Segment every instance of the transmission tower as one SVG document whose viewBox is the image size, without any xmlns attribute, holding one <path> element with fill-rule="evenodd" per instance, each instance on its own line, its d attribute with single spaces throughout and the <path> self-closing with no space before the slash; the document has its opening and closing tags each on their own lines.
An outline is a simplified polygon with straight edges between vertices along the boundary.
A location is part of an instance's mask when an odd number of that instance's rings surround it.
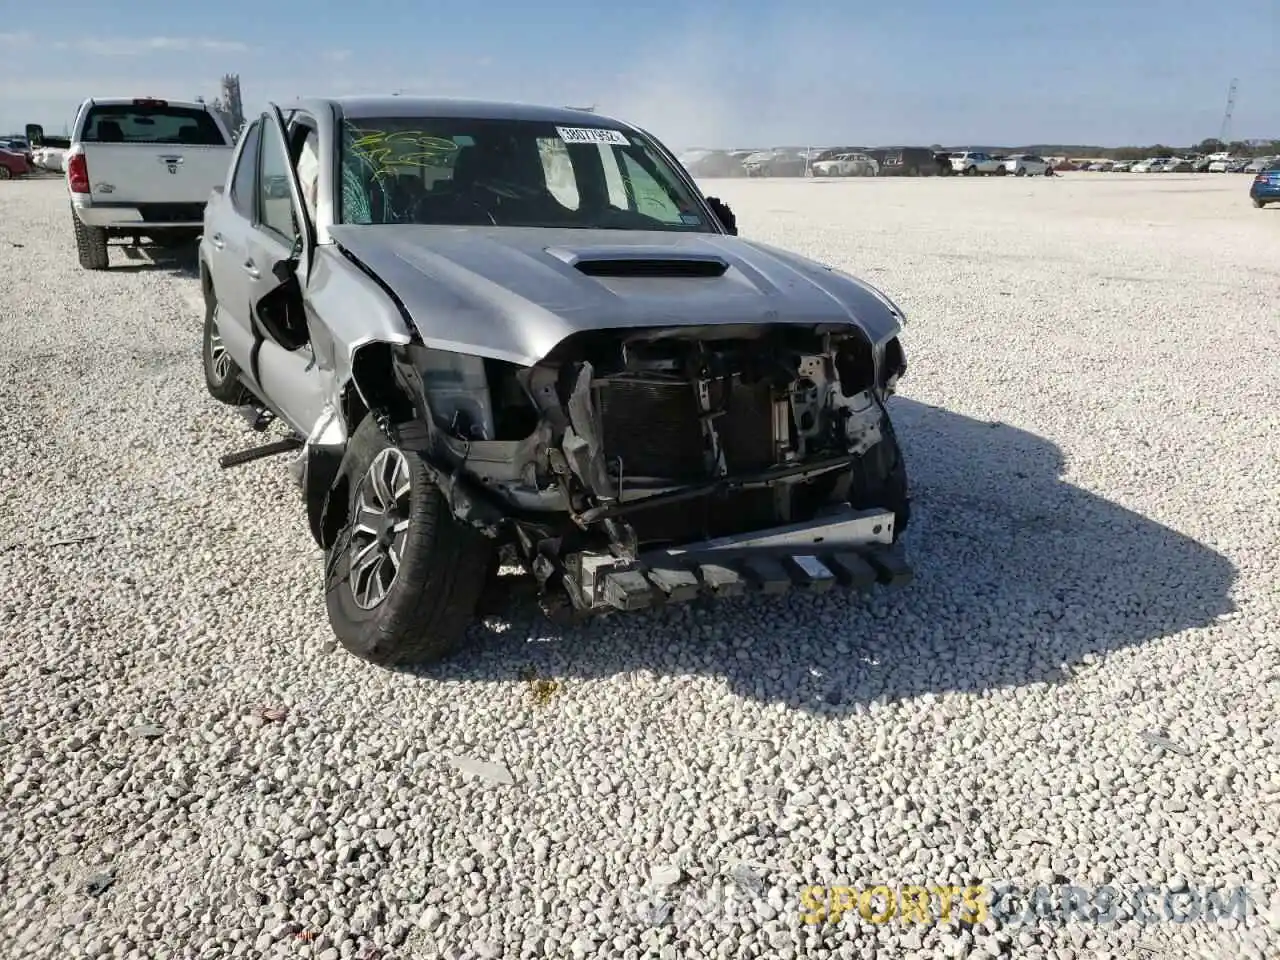
<svg viewBox="0 0 1280 960">
<path fill-rule="evenodd" d="M 1236 98 L 1238 79 L 1232 79 L 1230 83 L 1219 138 L 1224 147 L 1228 144 L 1228 140 L 1231 130 L 1232 117 Z"/>
<path fill-rule="evenodd" d="M 239 74 L 229 74 L 223 76 L 221 83 L 223 105 L 230 117 L 232 130 L 238 130 L 244 121 Z"/>
</svg>

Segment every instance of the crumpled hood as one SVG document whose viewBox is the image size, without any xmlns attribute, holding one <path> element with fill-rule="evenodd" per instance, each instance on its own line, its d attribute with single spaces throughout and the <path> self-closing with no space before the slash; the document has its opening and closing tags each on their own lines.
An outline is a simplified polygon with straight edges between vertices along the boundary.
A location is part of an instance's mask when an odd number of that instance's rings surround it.
<svg viewBox="0 0 1280 960">
<path fill-rule="evenodd" d="M 727 235 L 664 232 L 392 225 L 341 225 L 330 228 L 332 239 L 394 291 L 428 346 L 533 365 L 570 334 L 593 329 L 755 323 L 845 323 L 859 326 L 873 343 L 880 343 L 901 330 L 902 319 L 890 301 L 869 285 L 785 251 Z M 640 258 L 725 264 L 722 275 L 687 278 L 655 276 L 597 276 L 581 271 L 577 265 L 597 259 L 629 261 Z"/>
</svg>

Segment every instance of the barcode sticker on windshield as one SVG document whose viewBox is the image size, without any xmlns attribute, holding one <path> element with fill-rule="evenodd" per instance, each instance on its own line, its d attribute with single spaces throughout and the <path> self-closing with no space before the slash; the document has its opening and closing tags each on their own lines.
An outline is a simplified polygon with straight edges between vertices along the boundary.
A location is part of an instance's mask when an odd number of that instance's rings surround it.
<svg viewBox="0 0 1280 960">
<path fill-rule="evenodd" d="M 573 128 L 557 127 L 557 133 L 565 143 L 590 144 L 603 144 L 629 146 L 629 141 L 622 132 L 614 129 L 600 128 Z"/>
</svg>

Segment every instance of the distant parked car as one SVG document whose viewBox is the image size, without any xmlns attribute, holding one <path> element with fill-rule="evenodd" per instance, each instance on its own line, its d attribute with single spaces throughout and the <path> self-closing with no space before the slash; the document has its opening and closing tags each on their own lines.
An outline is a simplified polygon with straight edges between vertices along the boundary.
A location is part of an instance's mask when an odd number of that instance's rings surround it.
<svg viewBox="0 0 1280 960">
<path fill-rule="evenodd" d="M 1194 166 L 1192 161 L 1179 158 L 1173 158 L 1166 163 L 1162 168 L 1162 172 L 1177 173 L 1182 173 L 1193 172 Z"/>
<path fill-rule="evenodd" d="M 1167 157 L 1158 157 L 1156 158 L 1149 158 L 1134 164 L 1131 168 L 1132 173 L 1146 173 L 1157 172 L 1163 169 L 1164 165 L 1171 159 Z"/>
<path fill-rule="evenodd" d="M 1002 168 L 997 171 L 998 174 L 1012 173 L 1016 176 L 1026 176 L 1045 175 L 1049 168 L 1048 162 L 1042 157 L 1032 154 L 1015 154 L 1004 159 Z"/>
<path fill-rule="evenodd" d="M 864 153 L 878 163 L 878 177 L 935 175 L 937 171 L 933 153 L 929 148 L 901 146 L 888 146 L 855 151 Z"/>
<path fill-rule="evenodd" d="M 992 174 L 1005 170 L 1000 161 L 984 152 L 976 151 L 967 151 L 953 154 L 951 158 L 952 167 L 955 173 L 967 176 L 975 176 L 981 174 Z"/>
<path fill-rule="evenodd" d="M 832 158 L 814 162 L 811 167 L 813 176 L 823 177 L 877 176 L 879 170 L 879 165 L 876 160 L 862 153 L 844 153 Z"/>
<path fill-rule="evenodd" d="M 25 139 L 19 138 L 15 138 L 7 141 L 0 141 L 0 149 L 5 149 L 10 152 L 17 153 L 24 156 L 29 166 L 34 166 L 34 158 L 32 149 Z"/>
<path fill-rule="evenodd" d="M 810 159 L 802 153 L 796 153 L 781 151 L 773 154 L 763 167 L 762 175 L 772 177 L 799 177 L 805 174 L 810 164 Z"/>
<path fill-rule="evenodd" d="M 1264 207 L 1267 203 L 1280 202 L 1280 160 L 1273 159 L 1264 169 L 1256 174 L 1252 182 L 1249 195 L 1255 207 L 1260 208 Z"/>
<path fill-rule="evenodd" d="M 1238 163 L 1237 158 L 1226 157 L 1213 160 L 1208 164 L 1207 171 L 1214 173 L 1228 172 L 1232 166 Z"/>
<path fill-rule="evenodd" d="M 8 180 L 28 175 L 33 168 L 24 154 L 5 148 L 0 148 L 0 180 Z"/>
<path fill-rule="evenodd" d="M 740 159 L 727 151 L 719 150 L 694 150 L 680 157 L 681 163 L 693 176 L 706 178 L 741 177 L 747 175 Z"/>
<path fill-rule="evenodd" d="M 1247 173 L 1256 174 L 1266 171 L 1273 161 L 1277 159 L 1273 157 L 1260 157 L 1248 162 L 1243 168 L 1243 172 Z"/>
</svg>

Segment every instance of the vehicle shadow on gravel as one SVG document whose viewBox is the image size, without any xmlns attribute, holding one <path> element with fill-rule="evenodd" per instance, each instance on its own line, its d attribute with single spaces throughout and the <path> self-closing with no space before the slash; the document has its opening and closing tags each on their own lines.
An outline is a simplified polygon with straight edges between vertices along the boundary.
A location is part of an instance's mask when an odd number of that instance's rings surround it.
<svg viewBox="0 0 1280 960">
<path fill-rule="evenodd" d="M 190 278 L 199 278 L 198 246 L 193 244 L 172 248 L 144 245 L 137 248 L 126 246 L 114 246 L 110 248 L 113 261 L 109 269 L 111 273 L 161 273 Z"/>
<path fill-rule="evenodd" d="M 1194 540 L 1062 480 L 1064 459 L 1058 447 L 1041 437 L 997 423 L 981 422 L 899 397 L 892 407 L 910 471 L 916 504 L 905 542 L 916 571 L 915 583 L 895 591 L 731 600 L 709 608 L 679 608 L 604 620 L 562 630 L 517 605 L 508 619 L 476 628 L 471 649 L 420 674 L 463 682 L 567 678 L 590 679 L 647 670 L 668 676 L 715 675 L 741 697 L 837 716 L 873 699 L 897 700 L 930 692 L 969 691 L 1065 680 L 1071 668 L 1086 660 L 1212 622 L 1233 609 L 1229 594 L 1236 570 L 1225 557 Z"/>
</svg>

